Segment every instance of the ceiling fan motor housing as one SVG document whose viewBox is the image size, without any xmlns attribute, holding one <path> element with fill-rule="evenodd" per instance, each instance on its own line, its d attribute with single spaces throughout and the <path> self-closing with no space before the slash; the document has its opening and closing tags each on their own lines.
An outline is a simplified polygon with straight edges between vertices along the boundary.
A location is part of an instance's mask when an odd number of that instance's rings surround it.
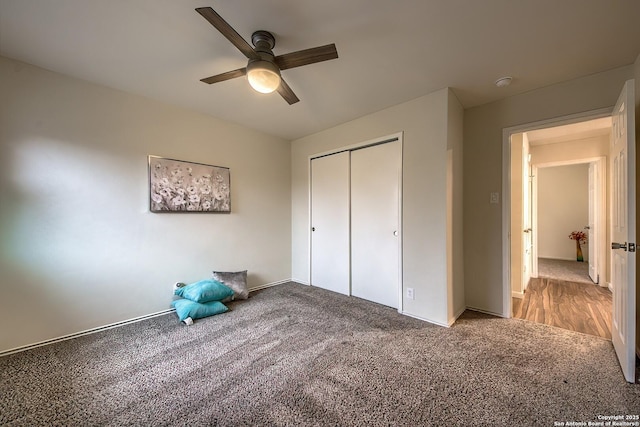
<svg viewBox="0 0 640 427">
<path fill-rule="evenodd" d="M 280 74 L 280 70 L 275 63 L 274 55 L 272 50 L 275 45 L 275 38 L 269 31 L 259 30 L 253 33 L 251 38 L 252 42 L 255 47 L 255 52 L 259 55 L 260 59 L 250 59 L 248 63 L 248 70 L 252 63 L 258 62 L 262 64 L 265 61 L 272 63 L 275 67 L 268 67 L 274 71 L 277 69 L 277 74 Z"/>
<path fill-rule="evenodd" d="M 258 30 L 253 33 L 251 38 L 252 42 L 255 47 L 256 52 L 266 52 L 272 55 L 274 54 L 270 51 L 275 47 L 275 38 L 270 32 L 262 30 Z"/>
<path fill-rule="evenodd" d="M 279 68 L 275 64 L 274 54 L 273 54 L 272 50 L 275 45 L 275 39 L 273 35 L 269 32 L 262 30 L 260 30 L 253 33 L 251 38 L 252 42 L 255 47 L 255 52 L 260 56 L 260 60 L 250 60 L 249 63 L 250 64 L 255 61 L 267 61 L 273 63 L 276 68 Z"/>
</svg>

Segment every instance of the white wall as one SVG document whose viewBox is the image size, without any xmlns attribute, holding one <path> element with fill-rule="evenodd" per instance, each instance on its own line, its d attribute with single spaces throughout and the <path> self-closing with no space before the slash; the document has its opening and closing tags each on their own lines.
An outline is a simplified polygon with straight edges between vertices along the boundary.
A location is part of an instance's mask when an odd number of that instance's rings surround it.
<svg viewBox="0 0 640 427">
<path fill-rule="evenodd" d="M 538 189 L 538 257 L 543 258 L 549 258 L 576 261 L 576 244 L 567 236 L 573 231 L 585 231 L 584 227 L 588 224 L 588 164 L 571 165 L 541 168 L 537 169 Z M 582 250 L 585 262 L 588 261 L 588 244 L 582 244 Z"/>
<path fill-rule="evenodd" d="M 463 233 L 463 217 L 464 213 L 463 198 L 463 123 L 464 111 L 462 106 L 458 101 L 453 92 L 448 90 L 448 109 L 447 152 L 448 156 L 447 175 L 447 219 L 448 223 L 447 234 L 448 302 L 449 306 L 448 321 L 451 325 L 466 307 L 464 289 L 464 267 L 463 258 L 464 254 L 463 247 L 464 238 Z"/>
<path fill-rule="evenodd" d="M 502 187 L 502 133 L 505 128 L 613 106 L 626 80 L 633 77 L 634 66 L 624 67 L 550 86 L 481 106 L 465 110 L 464 121 L 464 232 L 465 294 L 467 306 L 502 315 L 505 305 L 503 299 L 503 272 L 508 267 L 504 264 L 502 252 L 502 206 L 488 203 L 490 192 L 500 192 Z"/>
<path fill-rule="evenodd" d="M 403 299 L 404 312 L 440 324 L 448 324 L 450 317 L 448 300 L 447 249 L 447 150 L 450 144 L 459 148 L 460 143 L 453 143 L 461 139 L 462 117 L 462 108 L 457 100 L 447 88 L 432 94 L 401 104 L 292 142 L 292 278 L 307 284 L 309 280 L 309 260 L 308 256 L 309 238 L 309 159 L 311 155 L 378 138 L 403 131 L 403 282 L 405 293 L 408 286 L 415 289 L 415 300 Z M 454 268 L 460 269 L 455 280 L 460 285 L 462 276 L 461 261 Z M 456 305 L 460 305 L 461 290 L 457 288 L 451 292 L 456 295 Z M 459 150 L 456 150 L 454 165 L 460 165 Z M 456 180 L 460 179 L 461 171 L 455 169 Z M 456 221 L 456 230 L 460 231 L 460 220 Z M 450 124 L 457 130 L 454 137 Z M 449 115 L 454 116 L 449 123 Z"/>
<path fill-rule="evenodd" d="M 290 143 L 200 114 L 64 76 L 0 57 L 0 290 L 0 351 L 168 309 L 172 299 L 171 286 L 176 281 L 193 281 L 210 276 L 211 269 L 228 270 L 249 269 L 249 286 L 258 286 L 290 278 Z M 148 210 L 147 154 L 230 167 L 232 214 L 151 214 Z"/>
</svg>

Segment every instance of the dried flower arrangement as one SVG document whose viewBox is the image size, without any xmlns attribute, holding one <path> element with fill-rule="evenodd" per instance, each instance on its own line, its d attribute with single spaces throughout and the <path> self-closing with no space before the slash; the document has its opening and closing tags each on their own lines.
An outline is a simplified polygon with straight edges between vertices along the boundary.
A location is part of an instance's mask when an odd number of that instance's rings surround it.
<svg viewBox="0 0 640 427">
<path fill-rule="evenodd" d="M 588 237 L 586 233 L 582 231 L 572 231 L 568 237 L 572 240 L 576 240 L 576 258 L 578 262 L 583 262 L 584 260 L 582 252 L 580 245 L 586 243 L 588 239 Z"/>
<path fill-rule="evenodd" d="M 583 244 L 587 242 L 588 237 L 586 233 L 582 231 L 573 231 L 568 237 L 572 240 L 574 240 L 580 244 Z"/>
</svg>

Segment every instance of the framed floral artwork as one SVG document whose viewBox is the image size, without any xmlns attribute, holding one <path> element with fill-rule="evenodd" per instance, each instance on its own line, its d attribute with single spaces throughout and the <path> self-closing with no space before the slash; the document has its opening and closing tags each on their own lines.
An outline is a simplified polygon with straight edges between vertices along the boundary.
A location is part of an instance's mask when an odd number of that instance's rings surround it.
<svg viewBox="0 0 640 427">
<path fill-rule="evenodd" d="M 148 160 L 150 196 L 150 212 L 199 212 L 230 213 L 230 172 L 229 168 L 165 158 L 149 155 Z"/>
</svg>

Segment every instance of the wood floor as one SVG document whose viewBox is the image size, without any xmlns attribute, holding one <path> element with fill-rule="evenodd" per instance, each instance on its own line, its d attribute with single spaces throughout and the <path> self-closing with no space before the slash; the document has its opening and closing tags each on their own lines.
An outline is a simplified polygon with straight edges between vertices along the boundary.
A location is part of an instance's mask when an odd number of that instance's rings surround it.
<svg viewBox="0 0 640 427">
<path fill-rule="evenodd" d="M 532 321 L 605 338 L 611 339 L 611 321 L 612 295 L 609 290 L 598 285 L 565 281 L 548 278 L 532 278 L 523 299 L 513 298 L 513 317 Z"/>
</svg>

